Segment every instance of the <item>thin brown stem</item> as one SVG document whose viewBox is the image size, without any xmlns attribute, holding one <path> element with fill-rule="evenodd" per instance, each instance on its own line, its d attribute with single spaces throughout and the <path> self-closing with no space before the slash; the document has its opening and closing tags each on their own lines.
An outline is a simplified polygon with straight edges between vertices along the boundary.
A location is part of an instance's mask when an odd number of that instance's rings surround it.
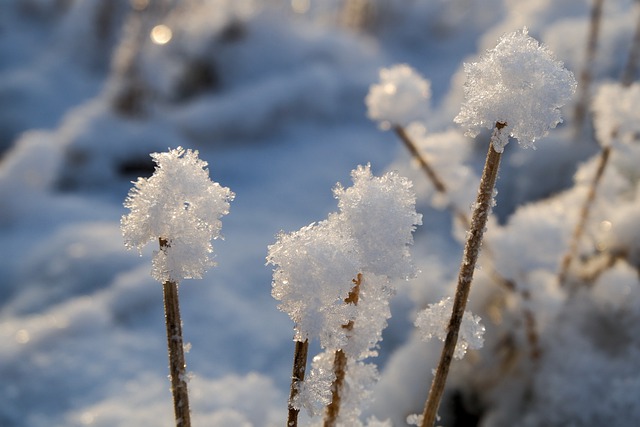
<svg viewBox="0 0 640 427">
<path fill-rule="evenodd" d="M 295 398 L 299 392 L 299 386 L 304 380 L 306 369 L 308 350 L 308 340 L 296 341 L 295 344 L 291 383 L 289 400 L 288 405 L 288 412 L 287 427 L 297 427 L 298 423 L 298 419 L 299 409 L 294 408 L 293 403 Z"/>
<path fill-rule="evenodd" d="M 579 215 L 578 222 L 573 232 L 568 250 L 563 257 L 558 275 L 558 282 L 560 286 L 565 286 L 571 265 L 577 254 L 580 241 L 585 230 L 591 208 L 595 199 L 597 188 L 600 182 L 610 156 L 611 146 L 606 146 L 600 153 L 596 172 L 591 183 L 585 200 L 581 208 Z"/>
<path fill-rule="evenodd" d="M 447 194 L 448 189 L 444 182 L 422 154 L 413 140 L 408 134 L 404 128 L 400 126 L 395 126 L 394 131 L 403 142 L 412 155 L 420 164 L 422 169 L 437 191 L 443 194 Z M 531 358 L 535 360 L 539 358 L 542 352 L 539 345 L 535 315 L 529 310 L 526 309 L 522 312 L 525 318 L 526 332 L 527 339 L 532 349 L 530 353 Z M 494 267 L 494 257 L 490 247 L 485 242 L 483 251 L 490 258 L 490 262 L 488 270 L 488 274 L 491 279 L 505 290 L 509 292 L 517 291 L 514 283 L 500 274 Z M 460 223 L 468 229 L 470 225 L 469 217 L 461 210 L 456 206 L 450 203 L 449 208 Z M 521 297 L 525 300 L 530 299 L 530 297 L 521 292 Z"/>
<path fill-rule="evenodd" d="M 423 414 L 422 427 L 433 427 L 439 406 L 444 391 L 449 370 L 453 357 L 458 338 L 460 328 L 469 294 L 486 224 L 492 207 L 493 194 L 500 164 L 501 156 L 494 148 L 493 141 L 499 139 L 506 124 L 497 122 L 492 135 L 475 206 L 472 217 L 471 226 L 466 243 L 458 277 L 458 283 L 454 299 L 451 318 L 449 322 L 444 345 L 441 355 L 425 406 Z"/>
<path fill-rule="evenodd" d="M 176 425 L 178 427 L 190 427 L 191 425 L 185 361 L 181 320 L 178 295 L 178 282 L 166 281 L 163 285 L 165 315 L 169 361 L 169 367 Z M 159 240 L 161 249 L 165 249 L 169 247 L 169 243 L 166 239 L 160 238 Z"/>
<path fill-rule="evenodd" d="M 347 361 L 347 357 L 344 351 L 340 349 L 335 352 L 333 369 L 336 377 L 331 387 L 332 395 L 332 400 L 326 409 L 324 423 L 324 427 L 336 427 L 340 409 L 344 382 L 346 374 Z M 362 275 L 360 272 L 353 281 L 354 285 L 348 296 L 345 300 L 346 304 L 358 305 L 360 287 L 362 280 Z M 354 326 L 354 322 L 350 321 L 341 327 L 351 332 Z"/>
<path fill-rule="evenodd" d="M 603 0 L 594 0 L 593 5 L 591 10 L 589 32 L 587 42 L 585 60 L 583 67 L 580 74 L 580 81 L 578 86 L 580 91 L 578 100 L 575 106 L 574 116 L 575 132 L 576 138 L 581 136 L 583 126 L 588 109 L 593 66 L 595 59 L 599 35 L 603 4 Z"/>
</svg>

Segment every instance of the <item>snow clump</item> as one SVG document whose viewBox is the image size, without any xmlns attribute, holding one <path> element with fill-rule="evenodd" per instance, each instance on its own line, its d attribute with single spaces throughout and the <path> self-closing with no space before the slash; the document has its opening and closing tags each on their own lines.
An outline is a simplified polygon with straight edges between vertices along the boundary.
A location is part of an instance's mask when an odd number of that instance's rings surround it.
<svg viewBox="0 0 640 427">
<path fill-rule="evenodd" d="M 309 375 L 300 386 L 300 392 L 293 404 L 297 409 L 306 408 L 311 416 L 318 415 L 329 402 L 334 374 L 332 368 L 335 350 L 342 350 L 349 360 L 346 379 L 349 390 L 361 390 L 346 397 L 341 408 L 340 422 L 346 425 L 357 425 L 361 409 L 360 401 L 369 395 L 363 391 L 370 389 L 379 376 L 374 365 L 362 363 L 364 359 L 378 354 L 375 350 L 390 316 L 389 301 L 394 292 L 389 280 L 411 278 L 416 272 L 407 246 L 413 243 L 413 231 L 422 221 L 422 216 L 415 211 L 416 197 L 410 181 L 392 171 L 380 177 L 374 177 L 368 164 L 352 171 L 353 187 L 345 188 L 338 183 L 333 192 L 338 202 L 339 212 L 330 214 L 327 220 L 312 224 L 290 234 L 280 233 L 275 244 L 268 247 L 267 263 L 276 266 L 273 275 L 272 296 L 280 302 L 279 309 L 287 313 L 295 323 L 295 340 L 319 339 L 324 352 L 315 358 Z M 357 295 L 356 303 L 346 303 L 351 291 Z"/>
<path fill-rule="evenodd" d="M 344 303 L 353 285 L 351 280 L 357 276 L 359 270 L 358 255 L 356 244 L 352 237 L 343 231 L 336 216 L 330 216 L 327 220 L 317 223 L 313 223 L 290 234 L 280 233 L 275 244 L 268 247 L 267 263 L 277 266 L 273 273 L 272 296 L 280 302 L 279 309 L 288 314 L 295 324 L 295 340 L 301 342 L 307 339 L 320 339 L 321 346 L 334 348 L 343 346 L 346 342 L 346 336 L 342 326 L 355 317 L 354 306 Z"/>
<path fill-rule="evenodd" d="M 415 212 L 416 198 L 411 181 L 392 171 L 380 177 L 373 177 L 369 166 L 360 166 L 351 173 L 353 186 L 346 189 L 338 183 L 334 189 L 334 194 L 337 199 L 341 217 L 360 247 L 362 272 L 368 272 L 393 278 L 411 278 L 415 273 L 415 268 L 412 263 L 408 247 L 413 243 L 412 234 L 417 225 L 422 225 L 422 215 Z"/>
<path fill-rule="evenodd" d="M 154 252 L 152 276 L 161 283 L 189 278 L 201 278 L 206 270 L 215 265 L 212 255 L 213 249 L 211 241 L 220 237 L 221 217 L 229 213 L 230 201 L 236 196 L 230 189 L 210 180 L 206 162 L 198 158 L 198 151 L 186 150 L 179 147 L 168 152 L 150 154 L 157 166 L 151 178 L 139 178 L 125 200 L 124 206 L 132 211 L 121 218 L 121 227 L 126 247 L 141 250 L 148 242 L 161 239 L 164 243 L 160 250 Z"/>
<path fill-rule="evenodd" d="M 368 108 L 368 117 L 380 123 L 379 127 L 386 130 L 394 126 L 404 127 L 415 121 L 423 122 L 428 115 L 430 110 L 429 102 L 431 95 L 430 82 L 423 77 L 408 65 L 400 64 L 389 68 L 380 69 L 380 82 L 371 86 L 365 101 Z"/>
<path fill-rule="evenodd" d="M 562 122 L 560 109 L 574 94 L 577 84 L 573 74 L 564 67 L 562 62 L 555 59 L 549 49 L 528 35 L 526 26 L 522 31 L 517 31 L 503 36 L 494 49 L 489 50 L 476 62 L 463 64 L 467 79 L 464 86 L 465 101 L 459 114 L 453 120 L 467 128 L 467 134 L 473 138 L 479 133 L 481 128 L 493 129 L 497 123 L 505 124 L 509 136 L 516 138 L 523 147 L 534 147 L 535 140 L 546 136 L 549 130 Z M 509 139 L 494 138 L 494 149 L 501 153 Z"/>
</svg>

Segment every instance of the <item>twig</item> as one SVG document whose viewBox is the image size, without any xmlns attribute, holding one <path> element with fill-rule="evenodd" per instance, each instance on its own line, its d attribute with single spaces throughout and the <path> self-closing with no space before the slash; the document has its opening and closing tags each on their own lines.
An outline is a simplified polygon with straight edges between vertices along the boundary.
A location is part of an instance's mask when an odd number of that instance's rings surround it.
<svg viewBox="0 0 640 427">
<path fill-rule="evenodd" d="M 569 248 L 563 257 L 558 275 L 558 282 L 560 286 L 565 286 L 570 268 L 578 250 L 578 246 L 581 238 L 585 230 L 591 208 L 595 199 L 596 191 L 605 169 L 611 152 L 611 146 L 609 144 L 601 150 L 599 158 L 596 172 L 590 185 L 586 199 L 580 210 L 578 222 L 574 229 L 570 243 Z"/>
<path fill-rule="evenodd" d="M 492 206 L 493 194 L 498 173 L 501 156 L 494 148 L 493 141 L 500 138 L 502 130 L 507 124 L 498 122 L 494 128 L 481 180 L 475 207 L 472 217 L 471 226 L 465 246 L 462 262 L 460 268 L 452 312 L 444 345 L 423 413 L 422 427 L 433 427 L 444 390 L 449 370 L 453 357 L 458 338 L 459 331 L 464 313 L 485 228 Z"/>
<path fill-rule="evenodd" d="M 339 415 L 344 381 L 346 373 L 347 357 L 344 351 L 340 349 L 335 352 L 334 364 L 333 369 L 336 377 L 332 385 L 332 402 L 327 406 L 324 421 L 324 427 L 336 427 Z M 358 305 L 360 286 L 362 282 L 362 275 L 360 272 L 353 281 L 354 285 L 351 291 L 345 301 L 346 304 Z M 342 327 L 348 331 L 353 329 L 354 325 L 354 321 L 350 321 Z"/>
<path fill-rule="evenodd" d="M 177 282 L 167 281 L 163 283 L 164 304 L 169 358 L 169 367 L 174 407 L 174 411 L 177 427 L 190 427 L 191 425 L 185 361 L 181 320 L 178 295 L 178 286 Z M 161 250 L 169 247 L 169 243 L 166 239 L 160 238 L 159 241 Z"/>
<path fill-rule="evenodd" d="M 574 115 L 575 127 L 575 135 L 577 139 L 581 135 L 584 122 L 586 115 L 589 102 L 590 88 L 592 77 L 592 71 L 596 53 L 600 28 L 601 17 L 602 17 L 603 0 L 595 0 L 591 10 L 589 31 L 586 49 L 585 61 L 580 74 L 580 81 L 578 87 L 580 92 L 575 107 Z"/>
<path fill-rule="evenodd" d="M 287 427 L 297 427 L 298 423 L 298 419 L 299 409 L 294 408 L 293 403 L 295 398 L 299 392 L 299 386 L 304 380 L 306 369 L 308 350 L 308 340 L 295 342 L 294 356 L 290 392 L 288 407 L 288 412 Z"/>
</svg>

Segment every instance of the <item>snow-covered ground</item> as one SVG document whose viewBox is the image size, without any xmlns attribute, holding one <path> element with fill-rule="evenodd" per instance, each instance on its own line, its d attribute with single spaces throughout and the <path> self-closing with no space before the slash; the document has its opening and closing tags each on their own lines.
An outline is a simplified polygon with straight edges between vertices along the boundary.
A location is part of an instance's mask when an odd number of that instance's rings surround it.
<svg viewBox="0 0 640 427">
<path fill-rule="evenodd" d="M 488 132 L 469 139 L 453 122 L 463 101 L 464 65 L 495 45 L 501 35 L 525 27 L 579 78 L 584 62 L 592 0 L 290 0 L 0 0 L 0 331 L 0 426 L 173 426 L 161 286 L 150 277 L 152 247 L 139 254 L 125 249 L 119 222 L 131 181 L 154 172 L 150 154 L 181 146 L 197 150 L 209 164 L 210 177 L 235 193 L 229 214 L 222 219 L 223 240 L 213 241 L 217 265 L 200 280 L 186 280 L 179 286 L 185 338 L 191 345 L 187 363 L 194 426 L 284 426 L 293 351 L 293 324 L 271 296 L 272 266 L 266 266 L 267 247 L 275 242 L 279 231 L 293 232 L 338 210 L 332 190 L 338 181 L 348 188 L 352 169 L 369 163 L 375 176 L 393 170 L 413 181 L 423 224 L 414 232 L 413 259 L 420 271 L 414 280 L 394 282 L 397 291 L 376 362 L 381 375 L 361 422 L 373 416 L 402 427 L 410 414 L 421 413 L 442 344 L 437 340 L 423 342 L 413 324 L 418 311 L 453 294 L 465 234 L 396 136 L 368 118 L 365 99 L 381 68 L 404 62 L 430 81 L 430 106 L 412 134 L 455 191 L 448 197 L 468 212 L 487 147 Z M 468 306 L 486 327 L 484 346 L 454 363 L 440 414 L 445 426 L 633 426 L 640 422 L 640 340 L 635 330 L 640 324 L 640 214 L 637 86 L 601 100 L 596 132 L 589 116 L 578 139 L 573 110 L 583 88 L 579 79 L 578 94 L 563 110 L 565 122 L 527 151 L 513 143 L 506 147 L 498 185 L 496 212 L 488 227 L 483 257 Z M 592 94 L 604 83 L 616 82 L 625 68 L 639 12 L 631 0 L 604 0 L 599 42 L 592 70 Z M 598 162 L 598 139 L 614 146 L 566 285 L 558 284 L 558 272 Z M 492 271 L 514 286 L 505 289 Z M 318 422 L 302 413 L 302 424 Z M 612 103 L 620 110 L 607 115 Z"/>
</svg>

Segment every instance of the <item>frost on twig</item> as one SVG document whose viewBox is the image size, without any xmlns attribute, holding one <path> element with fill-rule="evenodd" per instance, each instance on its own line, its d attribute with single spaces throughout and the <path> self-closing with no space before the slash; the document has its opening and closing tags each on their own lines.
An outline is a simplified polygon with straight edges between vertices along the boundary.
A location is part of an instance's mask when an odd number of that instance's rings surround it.
<svg viewBox="0 0 640 427">
<path fill-rule="evenodd" d="M 413 242 L 412 233 L 421 222 L 421 216 L 415 212 L 415 197 L 411 182 L 393 172 L 375 178 L 367 164 L 352 171 L 353 187 L 346 188 L 339 184 L 333 190 L 338 202 L 339 212 L 330 214 L 326 220 L 310 225 L 290 234 L 281 233 L 275 244 L 269 246 L 267 262 L 276 266 L 273 275 L 272 296 L 280 302 L 279 308 L 288 314 L 295 323 L 295 340 L 318 339 L 324 351 L 322 357 L 316 357 L 311 370 L 303 383 L 291 385 L 299 389 L 290 403 L 294 411 L 304 407 L 314 416 L 333 399 L 340 399 L 342 408 L 334 406 L 334 422 L 355 426 L 363 393 L 343 395 L 342 386 L 336 388 L 337 373 L 335 367 L 336 354 L 340 354 L 339 361 L 342 368 L 340 383 L 349 385 L 349 389 L 368 388 L 372 376 L 356 374 L 356 370 L 370 372 L 359 364 L 363 359 L 377 354 L 375 349 L 390 313 L 388 305 L 393 292 L 389 279 L 412 277 L 416 272 L 407 246 Z M 289 419 L 295 425 L 298 419 Z"/>
<path fill-rule="evenodd" d="M 171 281 L 177 282 L 186 278 L 201 278 L 206 270 L 215 265 L 212 255 L 213 250 L 211 241 L 220 237 L 221 223 L 220 218 L 229 212 L 230 202 L 234 197 L 234 193 L 209 179 L 206 161 L 198 159 L 198 152 L 179 148 L 163 153 L 150 154 L 157 166 L 153 176 L 149 178 L 138 178 L 123 205 L 132 212 L 122 217 L 121 224 L 126 246 L 141 250 L 147 243 L 161 239 L 166 242 L 165 246 L 154 253 L 152 276 L 160 282 Z"/>
<path fill-rule="evenodd" d="M 488 51 L 476 63 L 466 64 L 465 102 L 455 121 L 467 128 L 467 133 L 472 136 L 477 135 L 483 126 L 493 130 L 485 163 L 459 272 L 455 296 L 442 352 L 423 412 L 422 427 L 430 427 L 434 425 L 451 363 L 455 353 L 468 297 L 488 217 L 495 202 L 493 198 L 501 157 L 509 136 L 515 137 L 523 147 L 533 146 L 535 140 L 544 136 L 562 120 L 559 109 L 571 96 L 575 90 L 576 83 L 573 75 L 554 59 L 549 51 L 529 36 L 526 29 L 502 36 L 495 48 Z"/>
<path fill-rule="evenodd" d="M 546 136 L 549 130 L 562 122 L 560 109 L 574 94 L 577 84 L 573 74 L 564 68 L 562 62 L 556 60 L 548 49 L 529 36 L 526 27 L 521 31 L 513 32 L 502 37 L 495 48 L 488 50 L 478 62 L 464 64 L 467 79 L 464 86 L 465 98 L 461 111 L 454 120 L 467 129 L 467 134 L 475 138 L 481 128 L 493 129 L 496 123 L 503 123 L 507 125 L 507 132 L 504 138 L 493 141 L 494 149 L 498 152 L 502 152 L 509 136 L 516 138 L 523 147 L 533 147 L 536 140 Z"/>
<path fill-rule="evenodd" d="M 170 375 L 176 425 L 182 427 L 191 426 L 187 381 L 188 377 L 184 354 L 185 350 L 178 296 L 178 282 L 185 278 L 200 278 L 208 267 L 213 266 L 211 240 L 219 236 L 221 225 L 220 218 L 229 212 L 229 203 L 235 196 L 229 189 L 211 181 L 205 168 L 207 163 L 198 158 L 198 152 L 179 148 L 165 153 L 155 153 L 151 155 L 157 166 L 152 178 L 138 178 L 123 204 L 131 211 L 120 220 L 125 243 L 128 248 L 136 247 L 140 250 L 151 241 L 158 241 L 160 249 L 154 252 L 152 276 L 163 284 L 164 304 Z"/>
</svg>

